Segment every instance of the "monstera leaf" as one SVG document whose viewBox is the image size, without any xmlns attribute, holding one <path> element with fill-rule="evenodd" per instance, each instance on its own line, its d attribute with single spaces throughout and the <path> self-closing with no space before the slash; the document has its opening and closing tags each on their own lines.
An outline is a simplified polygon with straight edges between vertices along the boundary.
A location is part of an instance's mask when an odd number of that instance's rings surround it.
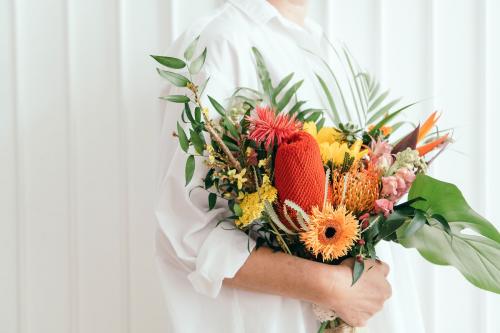
<svg viewBox="0 0 500 333">
<path fill-rule="evenodd" d="M 473 210 L 467 203 L 459 189 L 454 185 L 440 181 L 428 176 L 419 175 L 413 184 L 409 194 L 409 199 L 424 198 L 412 204 L 414 208 L 424 211 L 427 217 L 427 223 L 409 236 L 405 229 L 411 225 L 407 221 L 397 232 L 399 243 L 408 248 L 416 248 L 423 257 L 434 264 L 454 266 L 473 284 L 477 287 L 500 294 L 500 234 L 492 224 Z M 480 235 L 470 235 L 463 232 L 467 227 Z M 449 223 L 449 229 L 443 228 L 443 223 L 438 220 L 443 218 Z"/>
</svg>

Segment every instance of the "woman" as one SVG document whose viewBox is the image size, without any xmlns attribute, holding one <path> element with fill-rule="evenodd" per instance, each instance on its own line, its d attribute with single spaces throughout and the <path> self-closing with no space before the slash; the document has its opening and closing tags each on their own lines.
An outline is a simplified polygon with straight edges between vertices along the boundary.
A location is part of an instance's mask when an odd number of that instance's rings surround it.
<svg viewBox="0 0 500 333">
<path fill-rule="evenodd" d="M 163 121 L 160 180 L 156 215 L 158 220 L 157 249 L 166 296 L 171 332 L 279 332 L 296 333 L 315 332 L 319 325 L 312 311 L 311 302 L 335 310 L 340 317 L 353 326 L 364 326 L 369 318 L 381 309 L 392 290 L 386 278 L 389 270 L 385 263 L 370 262 L 373 267 L 351 288 L 352 262 L 347 261 L 336 267 L 305 260 L 282 253 L 274 253 L 266 248 L 254 249 L 255 244 L 239 231 L 229 229 L 222 224 L 216 226 L 219 216 L 225 212 L 225 206 L 221 205 L 208 213 L 206 192 L 194 190 L 189 194 L 190 190 L 198 185 L 194 181 L 188 188 L 184 187 L 183 177 L 185 156 L 171 137 L 180 115 L 180 109 L 174 110 L 170 104 Z M 304 79 L 304 83 L 298 93 L 299 100 L 307 100 L 311 107 L 326 107 L 314 73 L 322 73 L 326 70 L 317 56 L 328 57 L 328 48 L 320 28 L 306 18 L 307 0 L 229 0 L 216 14 L 193 25 L 174 45 L 171 54 L 180 54 L 196 36 L 200 35 L 199 50 L 208 47 L 208 57 L 202 72 L 194 80 L 200 83 L 210 77 L 205 99 L 209 95 L 221 101 L 230 96 L 236 87 L 243 86 L 257 89 L 259 85 L 250 47 L 256 46 L 262 53 L 274 82 L 293 72 L 295 80 Z M 201 182 L 202 173 L 200 164 L 200 172 L 192 178 Z M 176 93 L 172 87 L 169 94 Z"/>
</svg>

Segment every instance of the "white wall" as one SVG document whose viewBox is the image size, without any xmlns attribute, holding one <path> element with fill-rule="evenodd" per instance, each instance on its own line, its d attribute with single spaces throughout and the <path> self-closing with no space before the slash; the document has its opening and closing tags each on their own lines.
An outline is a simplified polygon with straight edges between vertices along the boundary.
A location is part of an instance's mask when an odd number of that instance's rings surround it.
<svg viewBox="0 0 500 333">
<path fill-rule="evenodd" d="M 147 55 L 161 53 L 190 22 L 223 1 L 209 0 L 0 0 L 0 333 L 81 333 L 164 332 L 162 297 L 152 257 L 154 224 L 153 207 L 161 108 L 157 98 L 162 86 Z M 445 111 L 442 124 L 456 128 L 457 143 L 434 168 L 436 176 L 459 184 L 472 204 L 493 220 L 500 197 L 497 193 L 500 183 L 495 167 L 500 162 L 494 145 L 499 117 L 500 64 L 500 2 L 492 0 L 312 0 L 312 14 L 330 34 L 346 41 L 362 63 L 377 74 L 394 92 L 415 100 L 431 98 L 415 109 L 415 119 L 437 108 Z M 415 256 L 415 266 L 421 267 L 420 290 L 427 303 L 424 310 L 428 332 L 499 332 L 500 297 L 477 291 L 466 283 L 453 269 L 433 268 Z"/>
</svg>

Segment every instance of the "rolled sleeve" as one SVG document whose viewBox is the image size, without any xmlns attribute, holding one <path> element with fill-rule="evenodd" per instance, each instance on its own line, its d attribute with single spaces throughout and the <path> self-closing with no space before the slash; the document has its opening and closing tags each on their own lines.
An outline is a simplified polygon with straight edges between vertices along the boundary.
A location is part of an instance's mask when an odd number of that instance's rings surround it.
<svg viewBox="0 0 500 333">
<path fill-rule="evenodd" d="M 203 189 L 199 187 L 206 170 L 201 159 L 196 162 L 196 170 L 192 183 L 189 187 L 184 187 L 183 167 L 186 156 L 182 151 L 177 150 L 172 158 L 170 167 L 161 187 L 155 213 L 160 229 L 168 243 L 168 247 L 163 246 L 161 250 L 169 253 L 157 253 L 162 257 L 167 257 L 167 261 L 174 264 L 185 271 L 189 280 L 197 292 L 215 298 L 219 293 L 224 279 L 233 277 L 246 260 L 255 246 L 255 242 L 245 233 L 235 228 L 234 223 L 226 222 L 219 223 L 222 219 L 230 214 L 225 200 L 220 200 L 211 211 L 208 207 L 208 193 Z"/>
<path fill-rule="evenodd" d="M 232 278 L 247 259 L 250 252 L 255 246 L 255 241 L 251 239 L 245 234 L 238 230 L 224 230 L 222 224 L 221 224 L 211 232 L 203 244 L 196 261 L 196 269 L 187 276 L 196 291 L 210 297 L 216 297 L 221 289 L 224 278 Z"/>
</svg>

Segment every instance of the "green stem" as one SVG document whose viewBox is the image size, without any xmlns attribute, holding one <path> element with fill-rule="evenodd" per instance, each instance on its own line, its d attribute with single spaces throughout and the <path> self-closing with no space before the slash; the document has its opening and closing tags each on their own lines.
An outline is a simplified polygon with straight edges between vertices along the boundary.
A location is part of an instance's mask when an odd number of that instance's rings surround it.
<svg viewBox="0 0 500 333">
<path fill-rule="evenodd" d="M 323 333 L 326 328 L 327 324 L 328 326 L 329 321 L 326 321 L 322 322 L 320 327 L 318 331 L 318 333 Z"/>
</svg>

